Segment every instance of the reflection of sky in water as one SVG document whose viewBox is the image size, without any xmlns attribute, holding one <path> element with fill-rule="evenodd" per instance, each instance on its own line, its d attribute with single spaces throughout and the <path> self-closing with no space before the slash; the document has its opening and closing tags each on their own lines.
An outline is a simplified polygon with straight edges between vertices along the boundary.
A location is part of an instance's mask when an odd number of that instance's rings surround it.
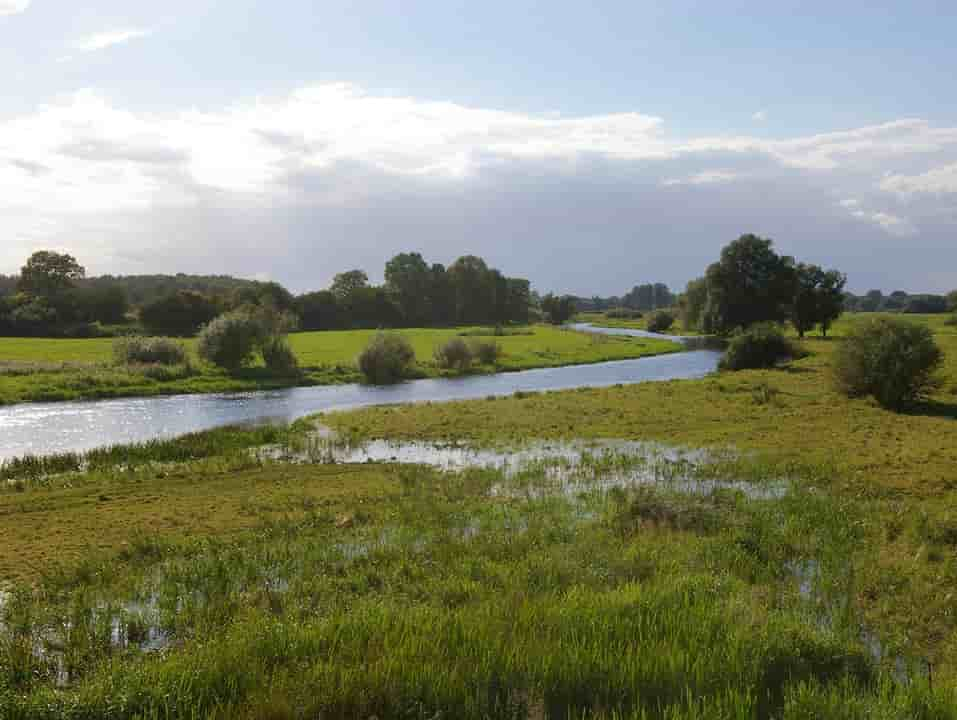
<svg viewBox="0 0 957 720">
<path fill-rule="evenodd" d="M 424 379 L 386 387 L 351 385 L 293 388 L 286 390 L 235 394 L 189 395 L 82 402 L 21 404 L 0 409 L 0 460 L 25 455 L 87 450 L 95 447 L 165 438 L 224 425 L 272 420 L 289 421 L 310 414 L 385 404 L 462 400 L 509 395 L 519 391 L 531 392 L 702 377 L 715 369 L 720 353 L 704 350 L 631 360 L 450 379 Z"/>
</svg>

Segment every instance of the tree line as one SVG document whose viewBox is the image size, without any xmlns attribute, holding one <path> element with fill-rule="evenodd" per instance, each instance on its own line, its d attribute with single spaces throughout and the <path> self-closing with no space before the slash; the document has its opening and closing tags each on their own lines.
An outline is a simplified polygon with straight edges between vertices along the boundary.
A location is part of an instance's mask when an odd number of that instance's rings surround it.
<svg viewBox="0 0 957 720">
<path fill-rule="evenodd" d="M 475 255 L 463 256 L 447 267 L 438 263 L 429 264 L 419 253 L 400 253 L 386 263 L 384 284 L 372 285 L 362 269 L 337 274 L 329 288 L 296 296 L 277 283 L 239 280 L 221 276 L 150 276 L 86 278 L 85 268 L 71 255 L 41 250 L 30 257 L 17 278 L 0 277 L 0 334 L 19 336 L 61 336 L 80 337 L 103 334 L 103 325 L 120 325 L 134 317 L 148 334 L 190 336 L 218 316 L 235 310 L 266 307 L 294 317 L 300 330 L 317 330 L 473 324 L 523 324 L 543 318 L 555 322 L 565 322 L 575 310 L 568 299 L 548 296 L 543 300 L 533 293 L 528 279 L 507 276 Z"/>
</svg>

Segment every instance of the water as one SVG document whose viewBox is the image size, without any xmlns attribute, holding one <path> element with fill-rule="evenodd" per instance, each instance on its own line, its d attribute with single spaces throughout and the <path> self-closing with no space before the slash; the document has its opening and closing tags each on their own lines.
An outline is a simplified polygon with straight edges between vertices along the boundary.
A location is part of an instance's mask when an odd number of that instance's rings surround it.
<svg viewBox="0 0 957 720">
<path fill-rule="evenodd" d="M 167 438 L 226 425 L 274 421 L 291 421 L 310 414 L 388 404 L 451 401 L 510 395 L 516 392 L 534 392 L 703 377 L 715 370 L 721 353 L 709 350 L 697 350 L 640 359 L 449 379 L 423 379 L 385 387 L 351 385 L 293 388 L 276 391 L 227 394 L 191 395 L 61 403 L 29 403 L 0 408 L 0 461 L 21 456 L 87 451 L 96 447 Z M 576 329 L 613 334 L 639 334 L 643 331 L 594 328 L 576 325 Z"/>
</svg>

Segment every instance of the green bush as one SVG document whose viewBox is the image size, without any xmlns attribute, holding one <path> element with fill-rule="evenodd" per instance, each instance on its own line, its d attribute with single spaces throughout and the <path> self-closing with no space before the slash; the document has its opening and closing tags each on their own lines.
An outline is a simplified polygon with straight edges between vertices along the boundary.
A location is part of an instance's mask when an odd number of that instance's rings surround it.
<svg viewBox="0 0 957 720">
<path fill-rule="evenodd" d="M 114 362 L 118 365 L 141 364 L 155 364 L 169 366 L 184 364 L 187 360 L 186 348 L 181 343 L 169 338 L 157 337 L 150 338 L 142 337 L 117 338 L 113 343 L 113 350 Z"/>
<path fill-rule="evenodd" d="M 467 343 L 461 337 L 455 337 L 441 344 L 434 349 L 433 356 L 436 363 L 440 368 L 464 371 L 468 370 L 471 366 L 473 358 L 472 351 Z"/>
<path fill-rule="evenodd" d="M 943 361 L 943 353 L 935 341 L 931 330 L 927 326 L 891 317 L 877 317 L 858 323 L 843 339 L 835 352 L 833 364 L 833 378 L 838 391 L 849 397 L 873 396 L 881 406 L 893 409 L 901 409 L 920 400 L 939 387 L 940 383 L 936 373 Z"/>
<path fill-rule="evenodd" d="M 493 341 L 487 341 L 477 340 L 472 342 L 471 349 L 473 356 L 477 359 L 480 364 L 490 365 L 495 364 L 501 352 L 501 346 L 497 343 Z"/>
<path fill-rule="evenodd" d="M 280 336 L 273 336 L 263 342 L 262 349 L 263 360 L 267 368 L 275 373 L 283 375 L 295 375 L 299 373 L 298 360 L 287 339 Z"/>
<path fill-rule="evenodd" d="M 803 352 L 797 345 L 783 335 L 782 331 L 775 325 L 762 323 L 755 325 L 744 331 L 740 331 L 731 338 L 726 351 L 719 364 L 720 370 L 736 370 L 774 367 L 780 363 L 802 356 Z"/>
<path fill-rule="evenodd" d="M 670 329 L 673 325 L 675 321 L 675 317 L 671 313 L 664 311 L 658 311 L 648 321 L 647 327 L 650 332 L 663 333 Z"/>
<path fill-rule="evenodd" d="M 236 371 L 251 360 L 263 339 L 263 332 L 261 324 L 247 314 L 237 312 L 219 316 L 207 324 L 199 334 L 198 353 L 204 360 L 230 371 Z"/>
<path fill-rule="evenodd" d="M 415 360 L 415 353 L 409 342 L 400 335 L 379 332 L 369 343 L 359 356 L 357 361 L 358 367 L 367 382 L 374 384 L 390 384 L 398 382 L 408 375 Z"/>
</svg>

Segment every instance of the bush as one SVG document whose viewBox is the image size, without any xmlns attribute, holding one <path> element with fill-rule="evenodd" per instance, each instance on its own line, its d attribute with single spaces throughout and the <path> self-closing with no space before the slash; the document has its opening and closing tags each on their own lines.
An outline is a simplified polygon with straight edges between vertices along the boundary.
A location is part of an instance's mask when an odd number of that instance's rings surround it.
<svg viewBox="0 0 957 720">
<path fill-rule="evenodd" d="M 187 357 L 185 347 L 180 343 L 169 338 L 161 338 L 128 337 L 116 339 L 113 343 L 113 350 L 114 362 L 119 365 L 140 364 L 155 364 L 167 366 L 179 365 L 186 363 Z"/>
<path fill-rule="evenodd" d="M 675 317 L 671 313 L 664 311 L 657 312 L 649 319 L 647 327 L 650 332 L 661 333 L 665 332 L 671 328 L 675 321 Z"/>
<path fill-rule="evenodd" d="M 804 355 L 800 348 L 784 336 L 781 330 L 773 324 L 757 324 L 744 331 L 740 331 L 731 338 L 726 351 L 718 366 L 723 370 L 736 370 L 774 367 L 779 363 Z"/>
<path fill-rule="evenodd" d="M 283 375 L 295 375 L 299 373 L 298 360 L 287 340 L 283 337 L 271 337 L 262 344 L 262 354 L 264 362 L 267 368 L 275 373 Z"/>
<path fill-rule="evenodd" d="M 933 337 L 932 331 L 926 326 L 891 317 L 870 318 L 856 325 L 841 342 L 834 355 L 833 378 L 838 390 L 849 397 L 873 396 L 881 406 L 893 409 L 900 409 L 916 402 L 938 388 L 940 383 L 936 373 L 943 361 L 943 354 Z"/>
<path fill-rule="evenodd" d="M 374 384 L 389 384 L 399 382 L 407 375 L 415 359 L 415 353 L 409 342 L 403 336 L 379 332 L 369 343 L 359 356 L 357 361 L 358 367 L 367 382 Z"/>
<path fill-rule="evenodd" d="M 440 368 L 449 369 L 455 369 L 461 371 L 465 371 L 469 369 L 473 359 L 472 352 L 469 346 L 463 339 L 457 337 L 451 339 L 436 347 L 433 354 L 436 363 Z"/>
<path fill-rule="evenodd" d="M 484 341 L 478 340 L 472 342 L 471 349 L 473 356 L 477 359 L 480 364 L 490 365 L 495 364 L 501 352 L 501 346 L 497 343 L 493 341 Z"/>
<path fill-rule="evenodd" d="M 262 326 L 247 314 L 241 313 L 231 313 L 215 318 L 203 328 L 199 335 L 198 350 L 200 357 L 207 361 L 230 371 L 236 371 L 251 360 L 257 348 L 262 341 Z"/>
</svg>

